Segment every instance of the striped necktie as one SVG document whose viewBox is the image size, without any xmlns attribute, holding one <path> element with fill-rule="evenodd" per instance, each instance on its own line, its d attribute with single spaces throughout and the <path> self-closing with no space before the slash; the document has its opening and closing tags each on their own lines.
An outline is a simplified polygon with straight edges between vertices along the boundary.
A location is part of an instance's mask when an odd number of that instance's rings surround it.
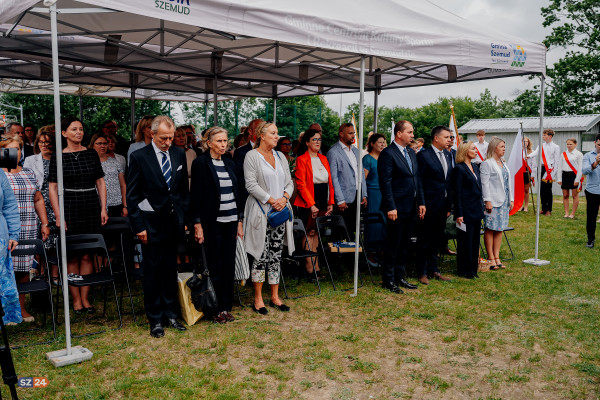
<svg viewBox="0 0 600 400">
<path fill-rule="evenodd" d="M 162 172 L 166 182 L 169 189 L 171 188 L 171 164 L 168 157 L 166 152 L 162 151 L 161 150 L 162 156 L 162 161 L 161 166 Z"/>
</svg>

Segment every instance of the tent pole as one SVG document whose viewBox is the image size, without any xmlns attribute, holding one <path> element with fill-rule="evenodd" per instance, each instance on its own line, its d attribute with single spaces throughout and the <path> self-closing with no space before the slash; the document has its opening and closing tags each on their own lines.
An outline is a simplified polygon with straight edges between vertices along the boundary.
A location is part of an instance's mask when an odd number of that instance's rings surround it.
<svg viewBox="0 0 600 400">
<path fill-rule="evenodd" d="M 378 127 L 378 89 L 377 86 L 374 92 L 374 116 L 373 129 L 373 133 L 377 133 Z"/>
<path fill-rule="evenodd" d="M 356 210 L 355 254 L 354 267 L 354 290 L 352 296 L 357 296 L 358 282 L 358 269 L 359 255 L 360 233 L 360 222 L 361 202 L 363 195 L 361 192 L 362 178 L 362 155 L 364 119 L 364 95 L 365 73 L 365 57 L 363 54 L 361 57 L 360 84 L 359 116 L 359 129 L 357 146 L 359 153 L 357 169 L 357 187 Z"/>
<path fill-rule="evenodd" d="M 217 78 L 215 74 L 213 81 L 213 126 L 218 126 L 218 121 L 217 108 L 218 104 L 217 91 Z"/>
<path fill-rule="evenodd" d="M 132 137 L 132 141 L 135 141 L 135 87 L 132 85 L 131 89 L 130 106 L 131 109 L 130 114 L 131 121 Z M 133 73 L 132 75 L 132 81 L 133 79 Z"/>
<path fill-rule="evenodd" d="M 539 135 L 539 144 L 537 158 L 537 164 L 536 181 L 538 186 L 536 200 L 538 211 L 540 208 L 540 196 L 541 174 L 543 133 L 544 102 L 545 94 L 545 79 L 544 75 L 541 75 L 540 102 L 540 112 Z M 539 252 L 539 237 L 540 215 L 537 211 L 536 213 L 535 246 L 535 254 L 534 258 L 524 260 L 524 263 L 531 264 L 537 266 L 547 265 L 551 262 L 546 260 L 541 260 L 538 258 Z"/>
<path fill-rule="evenodd" d="M 276 112 L 277 99 L 275 98 L 273 98 L 273 118 L 272 122 L 275 124 L 276 124 L 276 120 L 277 110 Z"/>
<path fill-rule="evenodd" d="M 82 122 L 84 118 L 83 115 L 83 97 L 81 94 L 79 97 L 79 118 Z"/>
<path fill-rule="evenodd" d="M 24 125 L 24 121 L 23 110 L 23 106 L 22 103 L 19 107 L 20 113 L 20 122 L 23 127 Z"/>
<path fill-rule="evenodd" d="M 204 110 L 205 128 L 206 130 L 208 127 L 208 93 L 205 93 Z"/>
</svg>

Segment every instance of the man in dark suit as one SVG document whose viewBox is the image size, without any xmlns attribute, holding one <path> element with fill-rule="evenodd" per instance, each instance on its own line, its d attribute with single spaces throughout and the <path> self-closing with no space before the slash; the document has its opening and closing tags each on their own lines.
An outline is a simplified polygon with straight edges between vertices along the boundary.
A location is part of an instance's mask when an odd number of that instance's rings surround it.
<svg viewBox="0 0 600 400">
<path fill-rule="evenodd" d="M 143 282 L 145 310 L 150 323 L 150 334 L 154 337 L 164 337 L 163 323 L 165 319 L 171 327 L 182 331 L 187 329 L 176 318 L 179 312 L 179 304 L 177 298 L 177 245 L 184 235 L 184 221 L 188 204 L 188 179 L 186 158 L 182 149 L 172 146 L 175 128 L 173 121 L 168 116 L 158 116 L 152 121 L 151 128 L 153 135 L 151 144 L 131 153 L 127 179 L 127 201 L 132 229 L 142 243 L 144 278 Z"/>
<path fill-rule="evenodd" d="M 387 244 L 386 257 L 382 271 L 382 286 L 394 293 L 403 293 L 399 286 L 409 289 L 416 289 L 417 287 L 407 282 L 405 268 L 407 250 L 417 218 L 423 219 L 425 215 L 425 205 L 423 191 L 415 152 L 409 148 L 410 141 L 414 136 L 414 128 L 410 122 L 402 120 L 396 123 L 394 127 L 394 139 L 390 145 L 381 152 L 378 161 L 378 173 L 380 188 L 382 196 L 381 209 L 387 217 Z"/>
<path fill-rule="evenodd" d="M 429 285 L 429 277 L 445 281 L 451 280 L 442 275 L 438 266 L 438 255 L 441 245 L 445 239 L 444 233 L 446 220 L 450 213 L 452 200 L 451 187 L 451 176 L 453 167 L 452 156 L 447 147 L 452 135 L 449 129 L 444 126 L 436 126 L 431 130 L 432 145 L 417 154 L 418 167 L 423 189 L 427 213 L 423 220 L 418 224 L 417 231 L 418 244 L 417 263 L 420 284 Z"/>
</svg>

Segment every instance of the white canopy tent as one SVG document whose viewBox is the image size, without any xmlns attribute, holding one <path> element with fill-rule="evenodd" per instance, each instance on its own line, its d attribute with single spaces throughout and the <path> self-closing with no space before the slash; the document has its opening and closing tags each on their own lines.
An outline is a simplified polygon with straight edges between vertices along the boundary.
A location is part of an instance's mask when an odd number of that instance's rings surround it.
<svg viewBox="0 0 600 400">
<path fill-rule="evenodd" d="M 37 0 L 4 0 L 0 5 L 0 24 L 4 24 L 0 41 L 0 57 L 36 62 L 47 67 L 52 66 L 55 96 L 58 96 L 58 80 L 62 65 L 78 66 L 72 73 L 81 76 L 81 82 L 102 85 L 86 68 L 101 68 L 129 75 L 130 87 L 160 90 L 178 90 L 183 84 L 188 92 L 211 92 L 216 100 L 219 82 L 232 82 L 256 96 L 276 97 L 360 91 L 359 142 L 362 143 L 364 90 L 377 92 L 386 89 L 532 74 L 545 75 L 545 47 L 464 19 L 440 8 L 430 1 L 374 0 L 368 4 L 309 0 L 298 2 L 232 0 L 228 1 L 168 0 L 81 0 L 47 0 L 50 10 Z M 358 250 L 355 254 L 355 291 L 356 295 L 358 255 Z M 55 103 L 58 128 L 59 104 Z"/>
</svg>

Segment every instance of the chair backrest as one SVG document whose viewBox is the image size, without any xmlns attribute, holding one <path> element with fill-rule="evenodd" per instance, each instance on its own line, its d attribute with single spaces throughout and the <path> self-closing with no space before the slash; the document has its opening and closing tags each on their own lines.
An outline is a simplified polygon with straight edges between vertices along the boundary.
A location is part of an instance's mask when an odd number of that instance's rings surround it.
<svg viewBox="0 0 600 400">
<path fill-rule="evenodd" d="M 338 215 L 331 215 L 325 216 L 317 217 L 316 221 L 317 231 L 320 238 L 324 237 L 325 230 L 330 229 L 332 233 L 336 231 L 340 232 L 339 239 L 344 240 L 350 241 L 350 237 L 344 221 L 343 217 Z"/>
<path fill-rule="evenodd" d="M 81 234 L 77 235 L 70 235 L 66 237 L 66 244 L 67 252 L 82 252 L 86 250 L 102 250 L 108 255 L 107 248 L 103 236 L 100 234 Z M 60 244 L 60 239 L 58 240 L 59 244 Z"/>
<path fill-rule="evenodd" d="M 13 257 L 17 256 L 36 255 L 41 255 L 45 256 L 45 251 L 44 246 L 42 240 L 38 239 L 26 239 L 24 240 L 20 240 L 17 247 L 10 253 Z"/>
<path fill-rule="evenodd" d="M 131 231 L 131 227 L 130 225 L 129 218 L 125 217 L 110 217 L 105 225 L 101 229 L 106 232 L 107 231 L 115 232 L 116 231 Z"/>
</svg>

